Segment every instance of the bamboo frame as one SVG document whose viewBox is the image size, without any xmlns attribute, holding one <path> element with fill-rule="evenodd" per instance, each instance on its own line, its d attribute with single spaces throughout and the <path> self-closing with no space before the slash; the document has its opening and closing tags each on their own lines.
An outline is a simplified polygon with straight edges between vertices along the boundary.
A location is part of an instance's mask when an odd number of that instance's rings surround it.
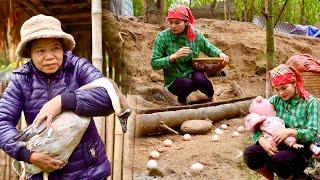
<svg viewBox="0 0 320 180">
<path fill-rule="evenodd" d="M 92 64 L 98 69 L 102 72 L 103 55 L 102 54 L 102 5 L 101 0 L 93 0 L 92 3 Z M 103 140 L 104 142 L 105 140 L 104 130 L 105 124 L 105 118 L 103 117 L 94 117 L 98 131 Z"/>
<path fill-rule="evenodd" d="M 123 143 L 124 137 L 121 126 L 119 120 L 117 116 L 115 116 L 115 124 L 114 143 L 114 150 L 113 169 L 113 180 L 121 180 L 122 178 L 122 161 Z"/>
<path fill-rule="evenodd" d="M 127 180 L 132 180 L 133 178 L 133 172 L 134 148 L 135 128 L 135 121 L 136 113 L 134 110 L 129 118 L 127 126 L 128 126 L 128 130 L 126 134 L 124 134 L 123 156 L 122 175 L 122 179 Z M 127 98 L 133 109 L 136 109 L 137 105 L 137 104 L 134 98 L 130 95 L 128 95 Z"/>
<path fill-rule="evenodd" d="M 112 168 L 111 169 L 111 175 L 106 179 L 111 180 L 112 180 L 113 174 L 113 157 L 114 153 L 113 149 L 114 141 L 114 132 L 115 116 L 116 115 L 112 114 L 106 117 L 106 152 Z"/>
<path fill-rule="evenodd" d="M 102 6 L 101 0 L 92 0 L 92 45 L 92 64 L 102 72 L 102 64 L 103 60 L 102 49 Z"/>
</svg>

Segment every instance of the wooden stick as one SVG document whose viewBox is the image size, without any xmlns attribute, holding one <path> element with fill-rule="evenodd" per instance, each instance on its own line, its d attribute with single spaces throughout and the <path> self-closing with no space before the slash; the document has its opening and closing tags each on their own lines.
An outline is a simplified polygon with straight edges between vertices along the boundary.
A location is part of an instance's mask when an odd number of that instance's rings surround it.
<svg viewBox="0 0 320 180">
<path fill-rule="evenodd" d="M 179 135 L 179 133 L 165 124 L 163 121 L 160 121 L 160 126 L 165 129 L 168 130 L 173 133 L 177 135 Z"/>
<path fill-rule="evenodd" d="M 187 109 L 195 109 L 207 107 L 212 106 L 216 106 L 225 104 L 234 103 L 236 102 L 250 100 L 256 97 L 257 96 L 253 96 L 251 97 L 239 98 L 226 101 L 214 102 L 210 102 L 206 103 L 189 105 L 179 106 L 170 106 L 162 108 L 151 108 L 147 109 L 137 110 L 137 114 L 150 114 L 160 112 L 169 111 L 173 111 Z"/>
</svg>

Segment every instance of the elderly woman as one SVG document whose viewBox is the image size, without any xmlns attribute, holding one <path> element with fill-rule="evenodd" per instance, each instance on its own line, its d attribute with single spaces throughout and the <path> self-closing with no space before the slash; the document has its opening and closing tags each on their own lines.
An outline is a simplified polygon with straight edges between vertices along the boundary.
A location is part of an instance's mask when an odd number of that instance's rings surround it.
<svg viewBox="0 0 320 180">
<path fill-rule="evenodd" d="M 16 52 L 18 56 L 25 58 L 30 58 L 32 59 L 20 68 L 14 71 L 10 81 L 0 101 L 0 148 L 16 160 L 23 161 L 34 164 L 38 166 L 45 171 L 51 169 L 57 170 L 50 174 L 49 179 L 104 179 L 110 175 L 110 165 L 106 155 L 104 145 L 97 131 L 94 121 L 91 121 L 79 144 L 71 155 L 66 165 L 60 160 L 40 152 L 31 152 L 25 147 L 23 143 L 15 141 L 13 137 L 20 133 L 16 128 L 21 113 L 23 110 L 28 126 L 34 122 L 35 126 L 46 120 L 49 125 L 53 118 L 63 111 L 68 110 L 72 111 L 77 115 L 90 117 L 97 116 L 105 116 L 113 112 L 111 101 L 106 90 L 102 88 L 82 89 L 78 88 L 104 76 L 88 60 L 73 55 L 70 51 L 75 45 L 74 37 L 62 31 L 60 21 L 54 17 L 42 15 L 38 15 L 31 18 L 24 23 L 21 28 L 21 40 L 18 45 Z M 42 179 L 42 174 L 37 174 L 30 177 L 30 179 Z"/>
<path fill-rule="evenodd" d="M 151 64 L 153 69 L 158 70 L 163 68 L 164 76 L 164 85 L 170 92 L 178 97 L 178 102 L 182 105 L 186 105 L 187 103 L 186 99 L 188 95 L 194 91 L 199 90 L 212 100 L 214 100 L 214 92 L 212 84 L 207 78 L 204 73 L 196 71 L 192 68 L 191 63 L 192 58 L 198 57 L 201 52 L 211 57 L 221 57 L 225 66 L 229 61 L 229 57 L 220 50 L 206 40 L 206 39 L 201 32 L 193 27 L 194 23 L 194 18 L 190 9 L 190 8 L 184 5 L 174 5 L 169 8 L 168 13 L 166 18 L 170 28 L 157 34 L 153 47 Z"/>
<path fill-rule="evenodd" d="M 282 64 L 269 72 L 271 83 L 276 95 L 272 96 L 269 100 L 276 110 L 276 115 L 284 121 L 286 129 L 280 129 L 272 135 L 272 140 L 270 141 L 265 137 L 261 135 L 261 131 L 257 130 L 253 136 L 254 145 L 247 147 L 244 153 L 244 161 L 250 169 L 255 170 L 266 178 L 270 180 L 274 178 L 274 172 L 279 177 L 283 179 L 305 179 L 309 178 L 303 172 L 307 165 L 312 153 L 309 147 L 311 143 L 315 141 L 318 134 L 319 124 L 319 103 L 315 97 L 309 95 L 307 91 L 304 90 L 302 79 L 299 73 L 294 69 L 283 64 Z M 304 148 L 296 149 L 285 145 L 284 140 L 289 137 L 295 137 L 298 143 L 304 145 Z"/>
</svg>

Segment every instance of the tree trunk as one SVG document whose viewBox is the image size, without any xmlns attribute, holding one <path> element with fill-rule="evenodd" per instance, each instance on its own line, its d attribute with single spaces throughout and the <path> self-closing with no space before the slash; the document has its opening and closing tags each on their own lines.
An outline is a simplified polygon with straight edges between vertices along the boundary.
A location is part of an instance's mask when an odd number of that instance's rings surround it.
<svg viewBox="0 0 320 180">
<path fill-rule="evenodd" d="M 158 1 L 150 0 L 142 0 L 142 16 L 144 20 L 144 22 L 155 24 L 160 24 L 161 26 L 164 22 L 165 13 L 166 9 L 166 0 L 156 0 Z"/>
<path fill-rule="evenodd" d="M 273 0 L 265 0 L 265 8 L 266 26 L 266 35 L 267 51 L 267 72 L 266 77 L 267 75 L 266 86 L 266 97 L 269 97 L 271 94 L 271 90 L 268 73 L 274 66 L 274 38 L 273 33 L 274 35 L 273 20 Z"/>
<path fill-rule="evenodd" d="M 246 100 L 242 101 L 219 105 L 193 109 L 184 109 L 160 112 L 153 113 L 149 114 L 140 114 L 136 116 L 136 128 L 135 132 L 136 136 L 141 136 L 146 135 L 152 133 L 157 133 L 162 132 L 163 128 L 161 128 L 161 120 L 168 126 L 172 128 L 179 126 L 185 121 L 189 120 L 204 119 L 209 119 L 213 121 L 213 122 L 240 116 L 248 113 L 248 109 L 252 101 L 253 100 Z"/>
<path fill-rule="evenodd" d="M 301 7 L 300 5 L 301 9 L 300 8 L 301 11 L 300 24 L 305 24 L 305 10 L 304 5 L 305 3 L 304 2 L 306 1 L 302 0 L 301 1 Z"/>
<path fill-rule="evenodd" d="M 166 15 L 166 0 L 157 0 L 157 6 L 160 11 L 159 10 L 158 16 L 159 16 L 158 20 L 159 20 L 158 24 L 161 25 L 164 23 L 164 18 Z"/>
</svg>

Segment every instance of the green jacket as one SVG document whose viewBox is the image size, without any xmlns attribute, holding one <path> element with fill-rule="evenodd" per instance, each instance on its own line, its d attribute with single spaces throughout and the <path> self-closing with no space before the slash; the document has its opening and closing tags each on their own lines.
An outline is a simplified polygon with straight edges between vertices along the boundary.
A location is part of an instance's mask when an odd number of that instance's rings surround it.
<svg viewBox="0 0 320 180">
<path fill-rule="evenodd" d="M 196 37 L 195 41 L 191 42 L 187 39 L 186 34 L 174 34 L 168 29 L 157 34 L 155 41 L 153 45 L 152 56 L 151 62 L 152 68 L 156 70 L 163 69 L 164 77 L 165 87 L 169 87 L 177 78 L 184 77 L 190 77 L 193 71 L 194 71 L 191 65 L 192 58 L 198 57 L 200 52 L 202 52 L 210 57 L 218 57 L 222 51 L 210 43 L 203 35 L 199 30 L 195 29 Z M 169 56 L 177 52 L 180 48 L 185 46 L 190 47 L 192 53 L 185 57 L 183 57 L 175 61 L 171 65 L 169 62 Z"/>
</svg>

